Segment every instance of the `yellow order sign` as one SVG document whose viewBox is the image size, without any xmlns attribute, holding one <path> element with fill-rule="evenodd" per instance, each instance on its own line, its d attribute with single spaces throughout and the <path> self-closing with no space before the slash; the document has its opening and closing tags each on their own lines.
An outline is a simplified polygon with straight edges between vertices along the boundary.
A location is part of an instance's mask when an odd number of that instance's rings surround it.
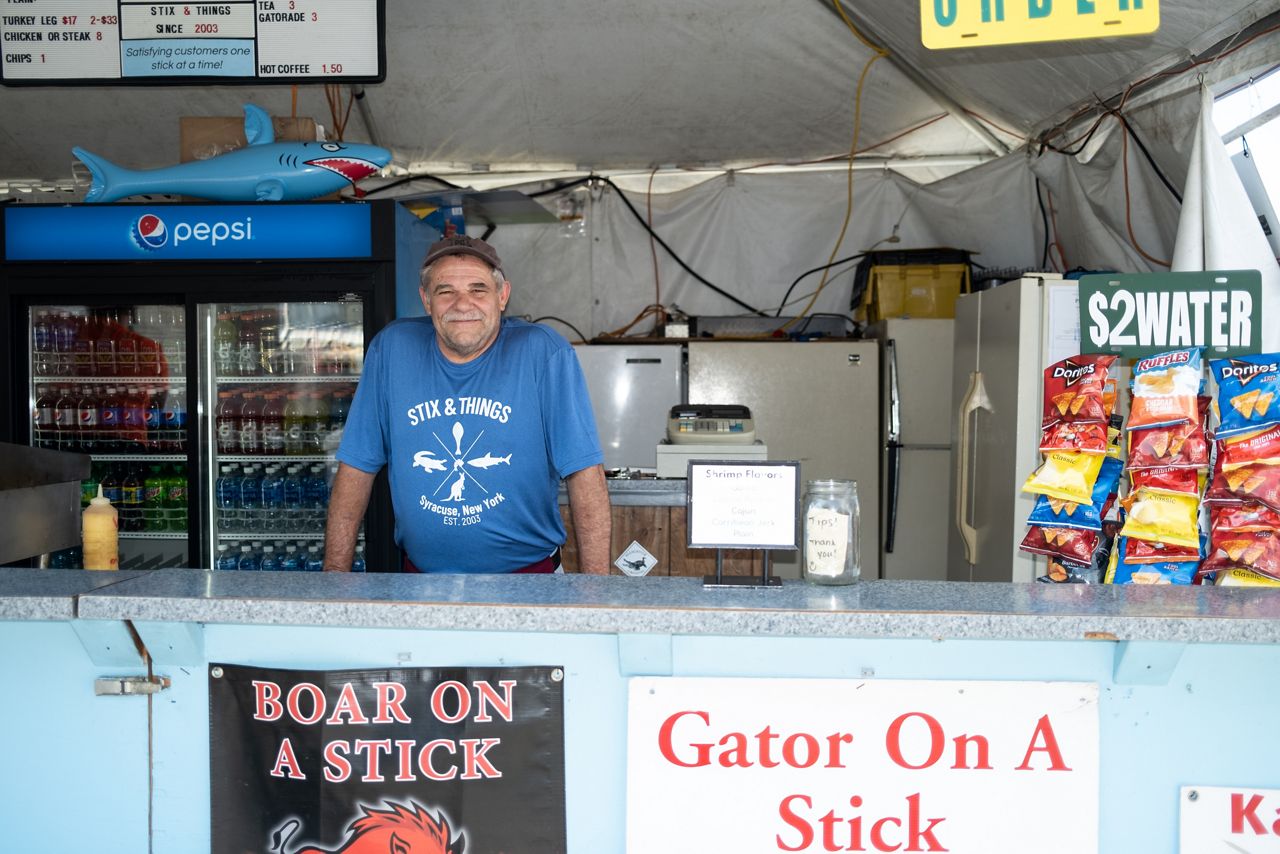
<svg viewBox="0 0 1280 854">
<path fill-rule="evenodd" d="M 1039 42 L 1153 33 L 1159 26 L 1159 0 L 920 0 L 922 44 L 931 49 Z"/>
</svg>

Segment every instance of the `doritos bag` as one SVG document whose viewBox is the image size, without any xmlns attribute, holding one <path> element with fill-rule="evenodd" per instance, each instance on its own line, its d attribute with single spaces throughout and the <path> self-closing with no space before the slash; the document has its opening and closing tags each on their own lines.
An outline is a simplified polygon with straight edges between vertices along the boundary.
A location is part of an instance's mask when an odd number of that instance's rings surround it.
<svg viewBox="0 0 1280 854">
<path fill-rule="evenodd" d="M 1112 412 L 1107 408 L 1105 397 L 1109 369 L 1116 359 L 1116 355 L 1077 355 L 1057 363 L 1044 370 L 1044 404 L 1042 427 L 1048 427 L 1060 421 L 1106 423 Z"/>
<path fill-rule="evenodd" d="M 1198 397 L 1202 383 L 1201 357 L 1199 348 L 1191 348 L 1155 355 L 1138 361 L 1134 366 L 1132 386 L 1133 399 L 1127 426 L 1129 430 L 1167 426 L 1198 421 Z"/>
<path fill-rule="evenodd" d="M 1212 534 L 1209 555 L 1201 566 L 1201 574 L 1236 568 L 1251 570 L 1280 580 L 1280 533 L 1268 530 L 1260 531 L 1217 531 Z"/>
<path fill-rule="evenodd" d="M 1059 528 L 1044 526 L 1030 526 L 1020 545 L 1020 549 L 1031 553 L 1055 556 L 1077 563 L 1089 563 L 1098 544 L 1100 535 L 1098 531 L 1072 528 Z"/>
<path fill-rule="evenodd" d="M 1280 423 L 1280 407 L 1276 397 L 1280 389 L 1280 354 L 1263 354 L 1225 359 L 1212 360 L 1209 365 L 1218 384 L 1217 403 L 1221 422 L 1215 436 L 1219 439 L 1256 430 L 1271 424 Z"/>
<path fill-rule="evenodd" d="M 1219 442 L 1219 451 L 1220 467 L 1224 470 L 1232 470 L 1251 464 L 1280 465 L 1280 423 L 1254 433 L 1244 433 Z"/>
</svg>

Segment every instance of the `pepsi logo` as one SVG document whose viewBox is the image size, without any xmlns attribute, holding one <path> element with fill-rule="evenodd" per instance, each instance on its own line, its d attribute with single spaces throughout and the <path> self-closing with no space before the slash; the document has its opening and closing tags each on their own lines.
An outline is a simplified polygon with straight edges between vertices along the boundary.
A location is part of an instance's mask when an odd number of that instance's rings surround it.
<svg viewBox="0 0 1280 854">
<path fill-rule="evenodd" d="M 158 217 L 152 214 L 144 214 L 133 225 L 131 233 L 135 243 L 141 248 L 149 250 L 157 250 L 165 246 L 168 241 L 168 231 L 163 221 Z"/>
</svg>

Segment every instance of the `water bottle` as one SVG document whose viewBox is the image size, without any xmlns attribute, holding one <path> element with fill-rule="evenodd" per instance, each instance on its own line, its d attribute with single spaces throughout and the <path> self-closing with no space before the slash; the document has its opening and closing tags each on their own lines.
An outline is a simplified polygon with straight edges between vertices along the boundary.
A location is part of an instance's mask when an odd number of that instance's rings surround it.
<svg viewBox="0 0 1280 854">
<path fill-rule="evenodd" d="M 236 570 L 238 567 L 238 560 L 236 555 L 231 552 L 228 544 L 220 544 L 217 548 L 217 556 L 215 562 L 215 566 L 216 570 Z"/>
<path fill-rule="evenodd" d="M 294 465 L 288 467 L 282 488 L 283 497 L 282 526 L 281 531 L 296 532 L 304 530 L 303 508 L 304 504 L 304 491 L 303 480 L 299 475 L 299 466 Z"/>
<path fill-rule="evenodd" d="M 261 482 L 262 496 L 262 525 L 260 529 L 267 532 L 283 531 L 284 480 L 279 471 L 279 467 L 274 465 L 266 468 Z"/>
<path fill-rule="evenodd" d="M 258 571 L 260 566 L 258 556 L 249 545 L 242 545 L 240 549 L 240 555 L 237 564 L 237 569 L 241 571 Z"/>
<path fill-rule="evenodd" d="M 165 397 L 162 412 L 162 421 L 161 434 L 164 448 L 169 451 L 180 453 L 186 451 L 186 433 L 187 413 L 185 405 L 185 392 L 180 388 L 170 390 Z"/>
<path fill-rule="evenodd" d="M 319 548 L 314 545 L 310 545 L 307 550 L 308 554 L 305 563 L 305 571 L 310 572 L 319 572 L 323 571 L 323 560 L 319 552 Z"/>
<path fill-rule="evenodd" d="M 325 479 L 323 467 L 320 463 L 310 467 L 308 475 L 304 482 L 304 501 L 308 523 L 308 529 L 318 533 L 324 530 L 328 499 L 328 486 Z"/>
<path fill-rule="evenodd" d="M 260 565 L 260 571 L 280 571 L 280 564 L 275 552 L 274 546 L 268 545 L 264 547 Z"/>
<path fill-rule="evenodd" d="M 258 473 L 259 466 L 255 464 L 247 466 L 242 477 L 240 487 L 240 503 L 242 530 L 254 532 L 261 531 L 262 481 Z"/>
<path fill-rule="evenodd" d="M 218 530 L 229 531 L 239 530 L 240 478 L 238 474 L 239 466 L 232 464 L 221 466 L 216 483 L 216 492 L 218 511 Z"/>
<path fill-rule="evenodd" d="M 290 544 L 285 547 L 284 555 L 280 560 L 280 571 L 300 571 L 303 567 L 295 545 Z"/>
<path fill-rule="evenodd" d="M 366 562 L 364 552 L 366 547 L 362 544 L 356 546 L 351 569 L 351 572 L 357 572 L 362 573 L 366 572 Z"/>
</svg>

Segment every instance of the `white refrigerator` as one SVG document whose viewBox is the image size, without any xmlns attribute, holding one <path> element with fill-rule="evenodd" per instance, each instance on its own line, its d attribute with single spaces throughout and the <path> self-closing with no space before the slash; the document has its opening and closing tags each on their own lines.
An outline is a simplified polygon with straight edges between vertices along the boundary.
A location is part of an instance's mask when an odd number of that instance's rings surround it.
<svg viewBox="0 0 1280 854">
<path fill-rule="evenodd" d="M 681 344 L 616 344 L 588 345 L 573 345 L 585 376 L 604 457 L 604 466 L 610 474 L 627 470 L 651 473 L 656 470 L 656 445 L 666 437 L 667 418 L 671 407 L 684 403 L 683 355 Z"/>
<path fill-rule="evenodd" d="M 951 319 L 894 319 L 874 323 L 867 332 L 881 343 L 882 428 L 884 448 L 881 477 L 881 579 L 946 580 L 949 530 L 947 481 L 951 467 L 951 366 L 955 321 Z"/>
<path fill-rule="evenodd" d="M 1077 283 L 1054 274 L 1035 274 L 957 300 L 952 385 L 951 441 L 952 451 L 947 579 L 954 581 L 1033 581 L 1039 570 L 1032 556 L 1018 549 L 1026 529 L 1026 521 L 1034 505 L 1034 497 L 1020 491 L 1024 481 L 1040 463 L 1039 449 L 1043 370 L 1050 364 L 1080 352 Z"/>
</svg>

